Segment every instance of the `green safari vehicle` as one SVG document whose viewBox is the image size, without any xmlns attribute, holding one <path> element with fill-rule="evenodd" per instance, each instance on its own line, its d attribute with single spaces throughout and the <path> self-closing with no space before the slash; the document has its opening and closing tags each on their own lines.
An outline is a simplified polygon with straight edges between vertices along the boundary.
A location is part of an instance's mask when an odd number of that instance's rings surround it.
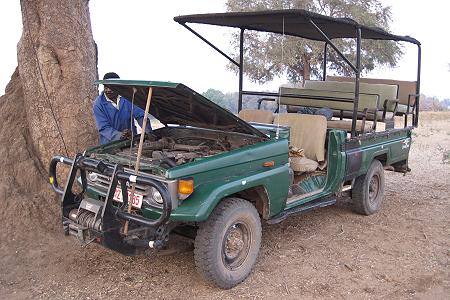
<svg viewBox="0 0 450 300">
<path fill-rule="evenodd" d="M 377 28 L 367 27 L 348 19 L 337 19 L 301 10 L 280 10 L 179 16 L 174 19 L 239 66 L 239 117 L 182 84 L 155 81 L 115 80 L 100 81 L 151 114 L 162 125 L 150 134 L 139 136 L 140 140 L 123 140 L 92 148 L 72 158 L 54 156 L 50 164 L 50 182 L 54 191 L 61 195 L 62 223 L 65 234 L 77 237 L 84 244 L 94 242 L 126 255 L 140 254 L 147 250 L 163 248 L 173 233 L 194 239 L 196 268 L 205 278 L 221 288 L 231 288 L 246 279 L 257 259 L 261 240 L 261 222 L 279 223 L 290 215 L 334 204 L 339 196 L 350 196 L 356 212 L 365 215 L 376 213 L 380 209 L 384 195 L 384 171 L 407 173 L 412 129 L 419 123 L 420 43 L 411 37 L 394 35 Z M 277 93 L 243 91 L 244 30 L 253 30 L 289 35 L 323 42 L 325 46 L 323 80 L 306 81 L 303 86 L 282 86 Z M 418 63 L 417 82 L 360 78 L 361 42 L 362 38 L 412 43 L 418 46 Z M 240 28 L 241 34 L 240 63 L 233 60 L 191 28 L 188 22 Z M 327 50 L 331 46 L 355 71 L 355 77 L 326 76 Z M 340 38 L 355 39 L 357 58 L 355 64 L 345 57 L 332 42 Z M 265 100 L 277 103 L 275 112 L 259 109 L 242 109 L 242 95 L 257 95 L 259 108 Z M 301 114 L 297 111 L 305 107 L 311 109 L 326 107 L 334 113 L 330 121 L 321 115 Z M 58 184 L 57 164 L 64 164 L 70 167 L 64 189 Z M 401 126 L 395 126 L 394 118 L 400 119 Z"/>
</svg>

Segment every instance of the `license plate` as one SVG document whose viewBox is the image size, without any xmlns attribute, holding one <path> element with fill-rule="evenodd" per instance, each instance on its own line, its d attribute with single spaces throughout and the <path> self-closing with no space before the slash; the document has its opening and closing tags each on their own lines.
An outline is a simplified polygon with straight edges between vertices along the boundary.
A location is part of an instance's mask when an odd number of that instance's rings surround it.
<svg viewBox="0 0 450 300">
<path fill-rule="evenodd" d="M 135 192 L 132 201 L 132 206 L 137 208 L 141 208 L 143 199 L 143 195 Z M 123 203 L 122 193 L 122 189 L 119 187 L 117 187 L 114 194 L 113 200 L 119 202 Z M 130 189 L 129 191 L 128 189 L 128 198 L 130 202 L 131 193 Z"/>
</svg>

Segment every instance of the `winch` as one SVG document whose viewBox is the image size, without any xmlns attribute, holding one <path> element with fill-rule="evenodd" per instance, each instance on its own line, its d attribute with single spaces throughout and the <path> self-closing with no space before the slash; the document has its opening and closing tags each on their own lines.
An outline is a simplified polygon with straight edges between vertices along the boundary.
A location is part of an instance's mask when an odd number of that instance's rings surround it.
<svg viewBox="0 0 450 300">
<path fill-rule="evenodd" d="M 67 223 L 65 227 L 65 231 L 67 235 L 72 235 L 77 237 L 81 242 L 85 242 L 94 238 L 91 234 L 91 230 L 100 232 L 102 229 L 102 224 L 101 213 L 103 209 L 104 202 L 94 199 L 86 198 L 82 200 L 78 209 L 72 209 L 67 217 L 75 223 Z"/>
</svg>

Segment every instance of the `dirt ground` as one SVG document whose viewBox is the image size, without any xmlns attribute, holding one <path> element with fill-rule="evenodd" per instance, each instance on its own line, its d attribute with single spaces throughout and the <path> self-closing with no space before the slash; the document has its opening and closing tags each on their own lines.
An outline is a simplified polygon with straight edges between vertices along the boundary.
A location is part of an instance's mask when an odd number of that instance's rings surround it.
<svg viewBox="0 0 450 300">
<path fill-rule="evenodd" d="M 38 226 L 28 228 L 23 236 L 15 234 L 13 239 L 3 236 L 0 248 L 0 299 L 72 299 L 134 298 L 181 299 L 212 299 L 261 298 L 274 299 L 325 298 L 450 299 L 450 161 L 450 113 L 424 113 L 419 129 L 414 131 L 410 161 L 411 173 L 404 175 L 386 172 L 386 196 L 382 210 L 378 214 L 368 217 L 355 214 L 351 211 L 349 202 L 344 199 L 334 206 L 291 217 L 277 225 L 264 225 L 262 247 L 255 269 L 247 280 L 231 290 L 221 290 L 205 282 L 195 271 L 192 250 L 187 242 L 179 241 L 185 250 L 171 255 L 154 257 L 125 257 L 92 244 L 83 249 L 74 239 L 63 236 L 62 232 L 44 230 Z"/>
</svg>

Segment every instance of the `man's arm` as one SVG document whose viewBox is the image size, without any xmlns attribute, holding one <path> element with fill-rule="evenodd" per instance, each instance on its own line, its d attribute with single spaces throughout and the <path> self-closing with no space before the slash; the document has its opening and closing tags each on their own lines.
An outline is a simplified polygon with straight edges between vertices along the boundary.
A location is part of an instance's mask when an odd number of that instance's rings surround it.
<svg viewBox="0 0 450 300">
<path fill-rule="evenodd" d="M 133 108 L 133 115 L 134 117 L 137 121 L 139 125 L 142 128 L 145 112 L 144 110 L 139 107 L 135 105 Z M 151 133 L 152 131 L 150 118 L 148 118 L 147 124 L 145 132 L 147 133 Z"/>
<path fill-rule="evenodd" d="M 123 133 L 119 131 L 114 129 L 109 122 L 109 121 L 106 115 L 96 102 L 93 108 L 94 118 L 95 116 L 96 126 L 98 131 L 101 136 L 109 142 L 121 139 Z"/>
</svg>

